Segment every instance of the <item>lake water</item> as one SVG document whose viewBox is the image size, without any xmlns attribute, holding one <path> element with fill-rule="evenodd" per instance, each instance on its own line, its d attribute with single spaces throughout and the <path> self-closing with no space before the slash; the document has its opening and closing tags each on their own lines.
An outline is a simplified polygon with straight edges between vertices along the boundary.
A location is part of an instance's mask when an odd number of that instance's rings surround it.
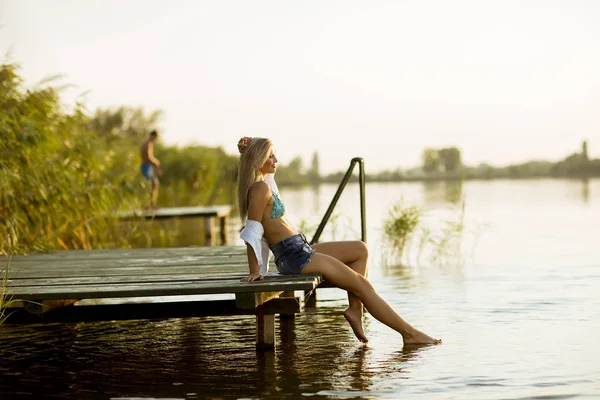
<svg viewBox="0 0 600 400">
<path fill-rule="evenodd" d="M 370 341 L 367 346 L 359 345 L 341 314 L 347 303 L 345 293 L 338 289 L 319 289 L 317 307 L 307 309 L 292 321 L 276 321 L 277 350 L 258 354 L 254 348 L 254 317 L 232 317 L 0 327 L 0 399 L 35 398 L 92 399 L 306 398 L 336 398 L 531 399 L 600 398 L 600 180 L 522 180 L 518 181 L 471 181 L 461 184 L 447 182 L 367 184 L 367 240 L 371 250 L 369 277 L 376 290 L 409 322 L 433 336 L 443 338 L 443 345 L 404 349 L 401 336 L 367 315 L 364 326 Z M 388 212 L 401 198 L 405 204 L 422 206 L 425 214 L 416 235 L 402 257 L 393 256 L 383 243 L 382 227 Z M 318 188 L 282 189 L 282 196 L 296 223 L 314 230 L 338 186 L 323 185 Z M 345 191 L 322 239 L 355 239 L 360 237 L 358 185 L 349 185 Z M 443 234 L 448 224 L 463 222 L 462 234 Z"/>
</svg>

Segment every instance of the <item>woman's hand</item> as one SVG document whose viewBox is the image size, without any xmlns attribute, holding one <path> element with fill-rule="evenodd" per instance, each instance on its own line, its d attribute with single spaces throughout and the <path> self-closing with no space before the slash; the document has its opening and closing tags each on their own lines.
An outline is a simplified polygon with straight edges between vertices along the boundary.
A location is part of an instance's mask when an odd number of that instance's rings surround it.
<svg viewBox="0 0 600 400">
<path fill-rule="evenodd" d="M 264 277 L 258 273 L 251 273 L 250 275 L 241 279 L 241 282 L 250 282 L 258 280 L 264 280 Z"/>
</svg>

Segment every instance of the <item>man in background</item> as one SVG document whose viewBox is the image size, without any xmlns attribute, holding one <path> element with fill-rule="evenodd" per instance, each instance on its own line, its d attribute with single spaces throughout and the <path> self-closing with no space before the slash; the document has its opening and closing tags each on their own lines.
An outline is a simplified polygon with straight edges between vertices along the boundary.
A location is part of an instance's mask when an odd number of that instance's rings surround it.
<svg viewBox="0 0 600 400">
<path fill-rule="evenodd" d="M 152 189 L 150 207 L 152 209 L 158 208 L 157 201 L 159 186 L 159 178 L 162 174 L 162 171 L 159 166 L 160 162 L 153 154 L 153 146 L 158 137 L 157 131 L 153 130 L 149 135 L 149 137 L 144 141 L 140 147 L 140 152 L 142 161 L 141 170 L 143 177 L 152 184 Z"/>
</svg>

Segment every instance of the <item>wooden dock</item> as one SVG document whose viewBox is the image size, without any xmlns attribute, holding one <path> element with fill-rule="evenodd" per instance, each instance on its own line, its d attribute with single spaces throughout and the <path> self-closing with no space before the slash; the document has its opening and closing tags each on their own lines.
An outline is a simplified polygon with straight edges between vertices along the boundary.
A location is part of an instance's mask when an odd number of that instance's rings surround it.
<svg viewBox="0 0 600 400">
<path fill-rule="evenodd" d="M 159 220 L 177 218 L 204 218 L 206 235 L 206 242 L 211 246 L 216 246 L 216 222 L 218 222 L 220 237 L 222 245 L 227 245 L 227 233 L 229 218 L 231 211 L 231 206 L 227 205 L 217 205 L 215 206 L 179 207 L 171 207 L 159 208 L 155 210 L 137 210 L 124 212 L 119 215 L 120 220 L 133 220 L 142 218 L 149 220 Z"/>
<path fill-rule="evenodd" d="M 323 281 L 320 275 L 273 276 L 257 282 L 243 283 L 239 280 L 248 274 L 246 247 L 231 246 L 227 247 L 200 247 L 102 250 L 74 250 L 26 256 L 13 256 L 10 262 L 8 278 L 8 300 L 13 300 L 13 308 L 6 310 L 10 315 L 5 323 L 30 323 L 194 317 L 212 315 L 256 314 L 257 348 L 273 348 L 275 344 L 275 314 L 293 314 L 301 311 L 301 300 L 293 296 L 295 290 L 308 291 L 313 290 Z M 204 295 L 229 294 L 236 299 L 226 300 L 203 300 Z M 0 256 L 0 263 L 6 265 L 7 258 Z"/>
</svg>

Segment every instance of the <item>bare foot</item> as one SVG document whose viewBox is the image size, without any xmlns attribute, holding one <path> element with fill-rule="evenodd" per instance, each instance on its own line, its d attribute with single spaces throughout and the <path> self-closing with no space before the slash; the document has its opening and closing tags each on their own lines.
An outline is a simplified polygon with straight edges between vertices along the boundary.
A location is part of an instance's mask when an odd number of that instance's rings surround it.
<svg viewBox="0 0 600 400">
<path fill-rule="evenodd" d="M 355 335 L 363 344 L 369 342 L 364 333 L 362 323 L 362 316 L 359 312 L 349 308 L 344 311 L 344 316 L 352 328 Z"/>
<path fill-rule="evenodd" d="M 404 344 L 441 344 L 443 340 L 439 339 L 435 339 L 418 330 L 414 330 L 416 331 L 410 334 L 403 335 Z"/>
</svg>

